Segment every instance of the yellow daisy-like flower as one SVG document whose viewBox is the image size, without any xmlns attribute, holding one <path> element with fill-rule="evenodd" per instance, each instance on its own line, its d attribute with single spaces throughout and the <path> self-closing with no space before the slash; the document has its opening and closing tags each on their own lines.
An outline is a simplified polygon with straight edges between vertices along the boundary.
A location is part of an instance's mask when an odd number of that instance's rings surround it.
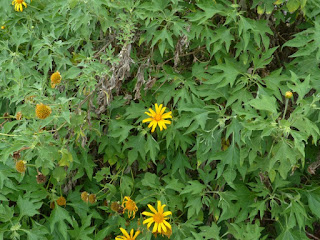
<svg viewBox="0 0 320 240">
<path fill-rule="evenodd" d="M 128 210 L 128 217 L 130 218 L 132 214 L 132 218 L 135 218 L 135 214 L 138 210 L 138 207 L 137 207 L 135 202 L 128 196 L 125 196 L 122 203 L 122 207 L 124 208 L 124 212 L 126 210 Z"/>
<path fill-rule="evenodd" d="M 164 212 L 164 207 L 167 205 L 163 205 L 162 206 L 161 201 L 157 201 L 157 210 L 159 211 L 156 211 L 154 207 L 149 204 L 148 205 L 149 209 L 153 212 L 152 213 L 144 211 L 142 214 L 146 216 L 147 216 L 151 217 L 143 221 L 143 224 L 147 224 L 147 226 L 148 230 L 150 226 L 154 223 L 154 226 L 152 232 L 155 233 L 163 234 L 167 232 L 169 230 L 171 230 L 171 226 L 166 220 L 170 219 L 166 216 L 172 215 L 173 214 L 169 211 Z"/>
<path fill-rule="evenodd" d="M 150 128 L 152 127 L 151 133 L 152 132 L 154 132 L 158 124 L 159 127 L 161 132 L 163 129 L 167 129 L 166 124 L 171 124 L 171 121 L 165 119 L 168 118 L 172 118 L 172 113 L 171 111 L 167 113 L 164 114 L 166 107 L 163 107 L 163 105 L 161 103 L 159 107 L 158 104 L 155 104 L 155 112 L 153 109 L 149 108 L 149 112 L 146 112 L 144 113 L 151 117 L 146 119 L 145 119 L 141 122 L 144 122 L 142 123 L 149 122 L 151 123 L 147 126 Z"/>
<path fill-rule="evenodd" d="M 57 71 L 56 72 L 52 74 L 50 78 L 51 82 L 51 88 L 55 88 L 56 85 L 60 83 L 62 78 L 60 73 L 61 72 Z"/>
<path fill-rule="evenodd" d="M 24 0 L 13 0 L 12 3 L 12 5 L 15 5 L 15 11 L 19 11 L 22 12 L 23 10 L 23 5 L 26 9 L 27 7 L 27 5 Z"/>
<path fill-rule="evenodd" d="M 42 104 L 37 104 L 36 107 L 36 116 L 41 119 L 44 119 L 50 116 L 51 112 L 52 112 L 50 107 L 41 103 Z"/>
<path fill-rule="evenodd" d="M 131 228 L 130 235 L 128 233 L 125 229 L 121 228 L 120 229 L 120 230 L 124 236 L 118 236 L 114 239 L 117 240 L 135 240 L 140 233 L 140 231 L 137 231 L 134 235 L 134 230 L 132 229 Z"/>
</svg>

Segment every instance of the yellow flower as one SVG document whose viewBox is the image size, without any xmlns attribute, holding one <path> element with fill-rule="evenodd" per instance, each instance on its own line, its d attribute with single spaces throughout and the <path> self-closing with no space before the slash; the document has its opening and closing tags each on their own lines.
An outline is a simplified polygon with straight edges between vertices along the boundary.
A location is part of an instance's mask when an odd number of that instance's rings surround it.
<svg viewBox="0 0 320 240">
<path fill-rule="evenodd" d="M 66 203 L 66 199 L 62 196 L 60 196 L 56 201 L 59 206 L 63 206 L 64 205 L 65 207 Z"/>
<path fill-rule="evenodd" d="M 96 201 L 96 195 L 94 194 L 90 194 L 88 197 L 88 201 L 92 204 L 94 204 Z"/>
<path fill-rule="evenodd" d="M 54 88 L 55 88 L 56 85 L 60 83 L 62 78 L 60 73 L 61 72 L 57 71 L 56 72 L 52 74 L 50 78 L 51 82 L 51 87 Z"/>
<path fill-rule="evenodd" d="M 291 91 L 287 91 L 285 94 L 285 98 L 289 99 L 292 98 L 293 94 Z"/>
<path fill-rule="evenodd" d="M 44 119 L 48 117 L 51 113 L 52 112 L 50 107 L 41 103 L 42 104 L 37 104 L 36 107 L 36 116 L 41 119 Z"/>
<path fill-rule="evenodd" d="M 89 196 L 87 192 L 85 191 L 81 193 L 81 198 L 84 202 L 88 202 L 89 198 Z"/>
<path fill-rule="evenodd" d="M 5 26 L 1 26 L 2 31 L 4 28 L 5 30 Z"/>
<path fill-rule="evenodd" d="M 17 160 L 15 167 L 18 172 L 23 173 L 26 171 L 26 161 L 20 160 L 18 162 Z"/>
<path fill-rule="evenodd" d="M 173 113 L 171 111 L 167 113 L 164 114 L 166 107 L 163 107 L 163 105 L 161 103 L 159 107 L 158 104 L 155 104 L 155 112 L 153 109 L 149 108 L 149 112 L 146 112 L 144 113 L 151 117 L 146 119 L 145 119 L 141 122 L 144 122 L 142 123 L 149 122 L 151 123 L 147 126 L 150 128 L 152 127 L 151 133 L 152 132 L 154 132 L 158 124 L 159 127 L 161 132 L 163 129 L 167 129 L 166 124 L 171 124 L 171 121 L 167 120 L 164 119 L 168 118 L 172 118 L 171 114 Z"/>
<path fill-rule="evenodd" d="M 165 233 L 169 230 L 171 230 L 171 226 L 166 220 L 169 218 L 166 216 L 172 215 L 171 211 L 163 212 L 166 205 L 162 205 L 161 202 L 162 201 L 157 201 L 157 210 L 159 211 L 156 211 L 154 207 L 149 204 L 148 205 L 149 209 L 154 213 L 146 212 L 146 211 L 142 213 L 143 215 L 151 217 L 143 221 L 143 224 L 147 224 L 147 226 L 148 230 L 152 223 L 155 223 L 152 232 L 154 233 L 156 232 L 160 234 L 164 234 Z"/>
<path fill-rule="evenodd" d="M 127 208 L 128 212 L 128 217 L 130 218 L 132 214 L 132 218 L 136 217 L 135 216 L 135 214 L 138 210 L 138 206 L 137 208 L 136 204 L 130 197 L 126 196 L 125 196 L 122 203 L 122 207 L 124 208 L 124 212 Z"/>
<path fill-rule="evenodd" d="M 120 229 L 120 230 L 124 236 L 118 236 L 114 239 L 117 240 L 135 240 L 140 233 L 140 231 L 137 231 L 134 235 L 134 230 L 132 229 L 131 228 L 130 235 L 128 233 L 125 229 L 121 228 Z"/>
<path fill-rule="evenodd" d="M 169 240 L 172 234 L 172 230 L 168 228 L 167 231 L 168 232 L 164 232 L 162 231 L 161 235 L 164 236 L 166 236 Z M 155 236 L 156 238 L 158 233 L 157 234 L 157 232 L 152 234 Z"/>
<path fill-rule="evenodd" d="M 27 5 L 24 0 L 13 0 L 12 3 L 12 5 L 15 5 L 15 11 L 21 11 L 22 13 L 23 9 L 23 5 L 26 9 L 27 7 Z"/>
</svg>

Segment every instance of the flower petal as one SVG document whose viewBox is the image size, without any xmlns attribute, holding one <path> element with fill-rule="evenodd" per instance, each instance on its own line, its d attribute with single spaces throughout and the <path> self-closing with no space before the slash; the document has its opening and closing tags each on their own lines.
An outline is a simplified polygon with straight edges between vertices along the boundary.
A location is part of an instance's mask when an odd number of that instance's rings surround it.
<svg viewBox="0 0 320 240">
<path fill-rule="evenodd" d="M 156 232 L 158 228 L 158 225 L 160 224 L 156 223 L 155 224 L 153 228 L 152 232 Z"/>
<path fill-rule="evenodd" d="M 172 212 L 170 211 L 166 211 L 168 212 L 164 212 L 163 215 L 164 217 L 170 215 L 172 215 Z"/>
<path fill-rule="evenodd" d="M 135 234 L 133 238 L 133 240 L 137 239 L 136 238 L 140 233 L 139 229 Z"/>
<path fill-rule="evenodd" d="M 162 119 L 168 118 L 172 118 L 171 114 L 172 116 L 172 112 L 171 111 L 162 115 Z"/>
<path fill-rule="evenodd" d="M 149 229 L 153 222 L 154 221 L 150 222 L 147 224 L 147 229 Z"/>
<path fill-rule="evenodd" d="M 144 211 L 142 214 L 146 216 L 154 217 L 153 216 L 155 215 L 152 213 Z"/>
<path fill-rule="evenodd" d="M 134 231 L 132 228 L 130 232 L 130 236 L 132 239 Z"/>
<path fill-rule="evenodd" d="M 161 224 L 162 230 L 166 233 L 167 232 L 167 228 L 165 227 L 164 223 Z"/>
<path fill-rule="evenodd" d="M 153 118 L 156 114 L 154 110 L 150 108 L 149 109 L 149 110 L 151 114 L 151 115 Z"/>
<path fill-rule="evenodd" d="M 156 214 L 157 214 L 157 212 L 154 207 L 149 204 L 147 205 L 152 212 Z"/>
<path fill-rule="evenodd" d="M 160 211 L 162 210 L 161 207 L 161 202 L 159 199 L 157 202 L 157 208 L 159 213 L 163 213 Z"/>
<path fill-rule="evenodd" d="M 145 112 L 145 114 L 146 114 L 151 117 L 152 117 L 152 114 L 148 112 Z"/>
<path fill-rule="evenodd" d="M 143 120 L 142 123 L 153 121 L 153 118 L 147 118 Z"/>
<path fill-rule="evenodd" d="M 166 124 L 171 124 L 171 121 L 167 120 L 161 120 Z"/>
<path fill-rule="evenodd" d="M 126 230 L 122 228 L 120 228 L 120 230 L 125 237 L 130 238 L 130 237 Z"/>
<path fill-rule="evenodd" d="M 157 231 L 158 229 L 158 233 L 161 233 L 161 229 L 162 223 L 160 223 L 159 222 L 158 227 Z"/>
<path fill-rule="evenodd" d="M 155 121 L 154 122 L 151 132 L 154 132 L 156 127 L 158 123 L 159 122 Z"/>
<path fill-rule="evenodd" d="M 154 222 L 153 217 L 149 218 L 143 221 L 143 224 L 148 224 L 146 223 Z"/>
<path fill-rule="evenodd" d="M 163 223 L 170 229 L 171 229 L 171 225 L 165 220 L 163 220 Z"/>
<path fill-rule="evenodd" d="M 161 116 L 164 112 L 166 108 L 167 107 L 163 107 L 160 112 L 160 114 Z M 161 105 L 162 105 L 162 104 L 161 103 Z"/>
</svg>

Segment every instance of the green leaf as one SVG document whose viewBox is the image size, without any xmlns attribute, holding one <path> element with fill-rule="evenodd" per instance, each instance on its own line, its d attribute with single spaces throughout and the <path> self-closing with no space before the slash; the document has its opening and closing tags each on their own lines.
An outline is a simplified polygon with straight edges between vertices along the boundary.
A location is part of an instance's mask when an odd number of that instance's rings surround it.
<svg viewBox="0 0 320 240">
<path fill-rule="evenodd" d="M 28 216 L 31 217 L 35 215 L 40 214 L 38 210 L 39 210 L 43 203 L 33 199 L 29 199 L 23 198 L 19 195 L 18 199 L 17 204 L 20 210 L 20 218 L 24 216 Z"/>
<path fill-rule="evenodd" d="M 73 158 L 71 153 L 66 149 L 64 149 L 60 150 L 60 151 L 62 155 L 61 160 L 58 162 L 59 166 L 68 166 L 68 167 L 71 165 L 69 164 L 73 162 Z"/>
<path fill-rule="evenodd" d="M 53 232 L 55 228 L 56 228 L 63 237 L 66 240 L 68 239 L 68 235 L 67 231 L 68 227 L 66 223 L 67 221 L 72 227 L 73 223 L 73 222 L 68 212 L 68 211 L 61 207 L 56 204 L 54 209 L 51 213 L 49 221 L 50 223 L 50 229 L 51 233 Z"/>
<path fill-rule="evenodd" d="M 259 110 L 267 111 L 272 113 L 276 113 L 277 111 L 277 107 L 276 100 L 273 96 L 261 95 L 259 99 L 258 97 L 254 99 L 253 99 L 247 103 L 256 109 Z"/>
</svg>

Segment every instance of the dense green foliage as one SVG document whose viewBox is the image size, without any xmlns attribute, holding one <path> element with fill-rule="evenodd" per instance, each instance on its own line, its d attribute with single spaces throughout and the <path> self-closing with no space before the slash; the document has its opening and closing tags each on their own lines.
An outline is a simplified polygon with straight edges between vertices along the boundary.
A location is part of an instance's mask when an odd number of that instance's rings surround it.
<svg viewBox="0 0 320 240">
<path fill-rule="evenodd" d="M 142 212 L 160 200 L 172 214 L 169 221 L 172 227 L 172 240 L 210 239 L 295 239 L 300 240 L 320 236 L 320 195 L 318 161 L 320 78 L 320 0 L 172 0 L 25 0 L 28 7 L 17 13 L 9 0 L 0 0 L 0 82 L 0 239 L 112 239 L 121 234 L 119 228 L 141 230 L 137 240 L 166 239 L 160 236 L 155 237 L 142 223 Z M 152 132 L 142 120 L 149 117 L 144 113 L 156 103 L 165 105 L 174 117 L 166 130 Z M 131 196 L 139 209 L 134 219 L 129 219 L 126 212 L 111 210 L 112 203 L 121 202 L 125 196 Z M 42 103 L 51 107 L 52 114 L 43 120 L 36 117 L 36 105 Z M 62 80 L 55 88 L 51 88 L 50 77 L 56 71 L 61 72 Z M 80 198 L 83 191 L 97 195 L 96 203 L 87 203 Z M 26 162 L 26 173 L 17 172 L 15 163 L 22 160 Z M 61 196 L 66 197 L 66 206 L 51 205 Z M 293 92 L 293 98 L 284 98 L 287 91 Z M 16 117 L 17 112 L 22 112 L 22 118 Z"/>
</svg>

